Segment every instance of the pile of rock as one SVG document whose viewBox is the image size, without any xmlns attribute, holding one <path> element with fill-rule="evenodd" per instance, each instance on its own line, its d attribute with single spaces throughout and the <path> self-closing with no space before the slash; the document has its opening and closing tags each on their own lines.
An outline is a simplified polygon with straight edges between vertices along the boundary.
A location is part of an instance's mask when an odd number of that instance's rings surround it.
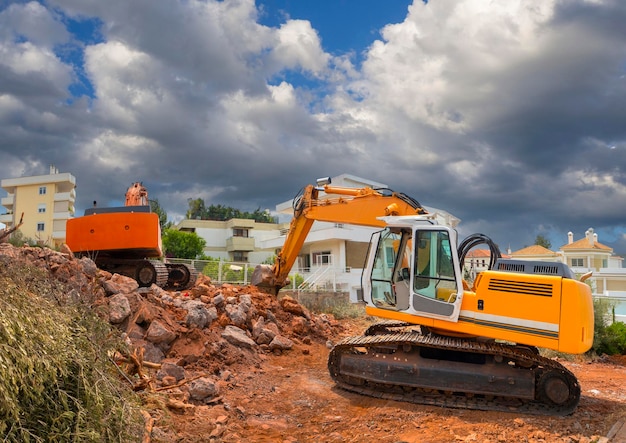
<svg viewBox="0 0 626 443">
<path fill-rule="evenodd" d="M 314 315 L 291 297 L 278 298 L 260 291 L 255 286 L 214 285 L 208 277 L 200 275 L 194 287 L 185 291 L 169 292 L 155 285 L 149 288 L 140 288 L 135 280 L 98 269 L 92 260 L 85 258 L 76 259 L 68 249 L 57 252 L 46 248 L 28 247 L 17 248 L 7 244 L 1 244 L 0 253 L 14 260 L 24 260 L 50 273 L 52 277 L 68 286 L 67 299 L 79 299 L 87 303 L 119 332 L 132 352 L 159 369 L 156 375 L 156 383 L 164 387 L 185 384 L 185 401 L 208 402 L 219 395 L 219 381 L 228 380 L 238 365 L 258 366 L 266 353 L 284 353 L 297 347 L 303 353 L 313 340 L 326 340 L 338 330 L 339 324 L 330 315 Z"/>
</svg>

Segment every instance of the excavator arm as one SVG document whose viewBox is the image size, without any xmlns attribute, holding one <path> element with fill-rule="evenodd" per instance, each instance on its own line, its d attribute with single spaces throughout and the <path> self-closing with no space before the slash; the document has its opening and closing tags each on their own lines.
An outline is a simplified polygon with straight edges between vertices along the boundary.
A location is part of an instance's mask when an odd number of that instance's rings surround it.
<svg viewBox="0 0 626 443">
<path fill-rule="evenodd" d="M 331 186 L 329 178 L 319 179 L 317 185 L 307 185 L 299 196 L 294 199 L 294 215 L 284 244 L 273 265 L 257 265 L 251 280 L 252 284 L 258 286 L 275 293 L 287 284 L 289 272 L 295 262 L 309 232 L 315 221 L 321 221 L 375 227 L 384 227 L 385 223 L 377 218 L 383 216 L 425 214 L 428 212 L 415 200 L 403 194 L 384 189 L 377 190 L 369 187 L 359 188 L 354 188 Z M 322 190 L 325 195 L 320 197 Z"/>
</svg>

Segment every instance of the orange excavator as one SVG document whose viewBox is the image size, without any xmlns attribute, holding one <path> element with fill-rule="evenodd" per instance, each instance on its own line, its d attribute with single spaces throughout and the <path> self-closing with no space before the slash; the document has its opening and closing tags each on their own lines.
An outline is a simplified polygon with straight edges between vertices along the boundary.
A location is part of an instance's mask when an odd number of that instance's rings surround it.
<svg viewBox="0 0 626 443">
<path fill-rule="evenodd" d="M 66 228 L 66 243 L 76 256 L 86 256 L 93 259 L 98 268 L 130 277 L 136 280 L 140 287 L 148 287 L 153 284 L 169 289 L 185 289 L 194 285 L 198 274 L 196 269 L 186 264 L 166 263 L 161 260 L 163 257 L 159 216 L 151 211 L 147 190 L 139 181 L 129 187 L 125 196 L 125 205 L 121 207 L 97 208 L 94 201 L 94 207 L 86 210 L 84 216 L 67 220 Z"/>
<path fill-rule="evenodd" d="M 558 362 L 540 355 L 539 348 L 574 354 L 585 353 L 592 345 L 594 328 L 593 305 L 590 287 L 583 281 L 589 274 L 578 279 L 564 263 L 502 259 L 497 245 L 483 234 L 473 234 L 458 244 L 456 230 L 439 222 L 415 200 L 403 194 L 384 189 L 333 187 L 327 178 L 306 187 L 294 201 L 294 216 L 283 247 L 272 266 L 260 265 L 253 274 L 251 283 L 275 293 L 287 283 L 288 274 L 315 220 L 381 228 L 372 237 L 362 276 L 360 298 L 368 315 L 384 320 L 369 327 L 361 336 L 349 337 L 336 344 L 329 353 L 328 368 L 337 386 L 350 391 L 381 398 L 447 407 L 559 415 L 568 415 L 574 411 L 580 399 L 580 386 L 574 374 Z M 478 244 L 488 244 L 491 254 L 491 267 L 477 275 L 472 285 L 463 279 L 464 258 Z"/>
</svg>

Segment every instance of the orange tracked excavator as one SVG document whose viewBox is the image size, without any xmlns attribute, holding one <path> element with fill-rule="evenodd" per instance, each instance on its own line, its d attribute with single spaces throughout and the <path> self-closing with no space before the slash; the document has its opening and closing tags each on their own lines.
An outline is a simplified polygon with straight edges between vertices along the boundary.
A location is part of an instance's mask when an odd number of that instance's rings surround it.
<svg viewBox="0 0 626 443">
<path fill-rule="evenodd" d="M 157 214 L 152 212 L 149 204 L 147 188 L 137 181 L 129 187 L 125 196 L 125 206 L 119 207 L 99 208 L 95 206 L 86 210 L 84 216 L 68 220 L 66 226 L 66 244 L 78 256 L 91 257 L 99 268 L 136 279 L 140 287 L 148 287 L 153 284 L 170 289 L 185 289 L 193 286 L 199 273 L 192 267 L 185 264 L 166 263 L 159 259 L 163 258 L 159 218 Z"/>
<path fill-rule="evenodd" d="M 457 233 L 453 228 L 441 224 L 415 200 L 403 194 L 385 190 L 332 187 L 328 178 L 316 185 L 308 185 L 294 201 L 294 215 L 284 245 L 272 267 L 261 265 L 255 269 L 251 283 L 275 293 L 287 283 L 288 274 L 315 220 L 382 228 L 372 236 L 363 272 L 361 299 L 368 315 L 386 319 L 369 327 L 362 336 L 346 338 L 334 346 L 329 355 L 328 368 L 336 384 L 346 390 L 382 398 L 448 407 L 560 415 L 572 414 L 579 402 L 580 386 L 574 374 L 558 362 L 540 355 L 539 347 L 567 353 L 584 353 L 592 346 L 594 325 L 591 288 L 580 279 L 563 263 L 503 260 L 496 244 L 482 234 L 471 235 L 457 245 Z M 477 275 L 472 285 L 463 279 L 463 265 L 466 254 L 478 244 L 487 244 L 491 252 L 491 268 Z"/>
</svg>

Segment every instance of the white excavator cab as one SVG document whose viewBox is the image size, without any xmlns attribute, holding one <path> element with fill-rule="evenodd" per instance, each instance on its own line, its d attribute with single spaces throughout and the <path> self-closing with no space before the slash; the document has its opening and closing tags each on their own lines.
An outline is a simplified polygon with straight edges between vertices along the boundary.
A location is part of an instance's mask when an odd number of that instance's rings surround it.
<svg viewBox="0 0 626 443">
<path fill-rule="evenodd" d="M 386 228 L 373 234 L 365 267 L 362 278 L 363 300 L 371 307 L 448 321 L 456 322 L 459 316 L 463 292 L 461 269 L 456 248 L 457 240 L 456 231 L 446 226 L 434 225 L 432 220 L 422 216 L 381 217 L 387 224 Z"/>
</svg>

